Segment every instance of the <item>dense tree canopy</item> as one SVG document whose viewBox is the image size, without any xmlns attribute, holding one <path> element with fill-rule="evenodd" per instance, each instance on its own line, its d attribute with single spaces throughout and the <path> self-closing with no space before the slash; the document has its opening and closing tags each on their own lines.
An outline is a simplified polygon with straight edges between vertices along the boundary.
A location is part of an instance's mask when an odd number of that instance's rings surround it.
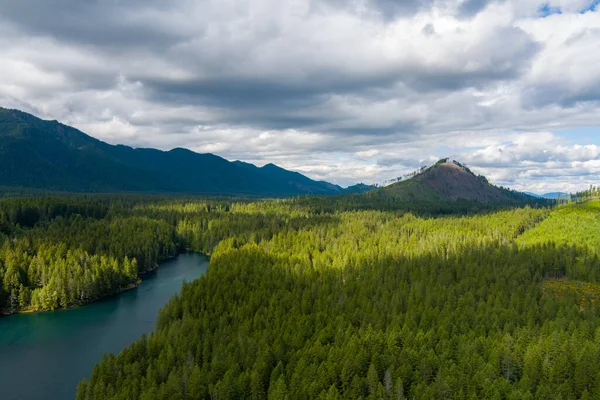
<svg viewBox="0 0 600 400">
<path fill-rule="evenodd" d="M 207 275 L 183 286 L 182 292 L 161 310 L 155 332 L 140 339 L 118 355 L 106 355 L 79 387 L 78 399 L 303 399 L 310 398 L 417 399 L 446 398 L 549 399 L 580 399 L 600 397 L 600 311 L 597 306 L 600 295 L 600 203 L 592 197 L 555 208 L 478 209 L 476 203 L 457 202 L 442 210 L 422 204 L 413 205 L 412 213 L 402 207 L 364 207 L 348 201 L 345 206 L 333 210 L 320 198 L 264 201 L 243 201 L 94 196 L 76 199 L 0 200 L 0 308 L 7 313 L 78 306 L 138 284 L 141 275 L 178 251 L 188 249 L 212 255 Z"/>
<path fill-rule="evenodd" d="M 159 261 L 175 254 L 177 249 L 172 225 L 162 221 L 140 216 L 108 216 L 108 206 L 98 201 L 59 199 L 46 199 L 24 200 L 20 199 L 0 201 L 0 289 L 0 310 L 6 313 L 26 311 L 51 310 L 81 305 L 138 284 L 140 274 L 155 267 Z"/>
<path fill-rule="evenodd" d="M 212 253 L 211 267 L 205 276 L 190 284 L 160 312 L 156 331 L 116 356 L 108 354 L 78 390 L 78 399 L 145 399 L 244 398 L 251 399 L 362 398 L 367 399 L 496 398 L 567 399 L 594 398 L 600 395 L 600 372 L 594 360 L 600 355 L 600 321 L 594 292 L 600 282 L 599 235 L 589 234 L 597 220 L 597 203 L 566 206 L 553 210 L 525 208 L 479 215 L 424 218 L 405 213 L 373 211 L 326 212 L 303 203 L 281 202 L 230 204 L 215 208 L 207 203 L 152 205 L 154 215 L 182 215 L 175 227 L 184 246 Z M 561 234 L 552 239 L 552 220 L 561 219 Z"/>
</svg>

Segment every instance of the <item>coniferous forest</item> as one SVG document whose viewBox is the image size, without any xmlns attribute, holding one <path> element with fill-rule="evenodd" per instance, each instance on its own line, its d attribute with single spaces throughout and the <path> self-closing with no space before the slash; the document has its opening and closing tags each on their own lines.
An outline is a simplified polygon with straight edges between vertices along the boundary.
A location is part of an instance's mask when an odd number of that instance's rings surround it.
<svg viewBox="0 0 600 400">
<path fill-rule="evenodd" d="M 0 400 L 600 400 L 600 0 L 0 0 Z"/>
<path fill-rule="evenodd" d="M 389 207 L 390 199 L 381 198 L 367 205 L 347 197 L 343 207 L 330 209 L 330 198 L 248 201 L 224 199 L 179 199 L 144 196 L 76 196 L 57 198 L 8 199 L 0 201 L 0 309 L 5 313 L 51 310 L 79 306 L 137 285 L 157 263 L 184 250 L 204 252 L 212 257 L 207 274 L 189 284 L 161 310 L 155 332 L 145 336 L 117 355 L 107 354 L 79 385 L 77 399 L 554 399 L 591 399 L 600 397 L 600 308 L 600 202 L 597 189 L 591 189 L 569 204 L 534 203 L 530 206 L 493 207 L 457 202 L 454 206 Z"/>
<path fill-rule="evenodd" d="M 45 199 L 25 200 L 17 199 L 0 202 L 0 305 L 0 309 L 5 313 L 48 310 L 78 306 L 137 285 L 140 275 L 156 266 L 158 261 L 177 254 L 172 226 L 163 221 L 141 216 L 111 215 L 111 207 L 100 201 L 60 199 Z"/>
</svg>

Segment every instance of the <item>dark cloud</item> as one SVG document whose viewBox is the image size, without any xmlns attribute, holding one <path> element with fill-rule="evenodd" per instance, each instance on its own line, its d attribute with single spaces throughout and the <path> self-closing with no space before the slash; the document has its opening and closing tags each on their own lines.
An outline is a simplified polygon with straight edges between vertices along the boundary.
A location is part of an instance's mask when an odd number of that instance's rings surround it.
<svg viewBox="0 0 600 400">
<path fill-rule="evenodd" d="M 2 19 L 17 27 L 24 34 L 45 36 L 62 44 L 71 43 L 107 62 L 106 66 L 91 69 L 76 62 L 54 65 L 46 63 L 40 66 L 66 75 L 73 87 L 79 90 L 110 90 L 117 87 L 121 78 L 143 85 L 138 95 L 153 103 L 176 107 L 195 106 L 212 110 L 213 116 L 202 120 L 216 124 L 227 123 L 265 129 L 320 129 L 324 131 L 389 135 L 396 128 L 400 133 L 415 128 L 408 117 L 376 124 L 357 121 L 349 127 L 346 111 L 332 109 L 328 103 L 332 97 L 343 97 L 364 102 L 384 102 L 413 93 L 459 91 L 470 87 L 483 88 L 497 81 L 516 79 L 526 67 L 538 47 L 519 30 L 509 27 L 494 33 L 495 37 L 509 40 L 511 45 L 491 49 L 489 40 L 457 51 L 455 60 L 431 65 L 386 59 L 376 52 L 361 57 L 351 51 L 352 43 L 339 43 L 350 47 L 337 56 L 335 46 L 328 49 L 333 53 L 308 47 L 301 49 L 278 45 L 288 34 L 298 41 L 296 34 L 285 32 L 285 26 L 267 19 L 250 23 L 247 16 L 224 6 L 222 13 L 215 11 L 215 3 L 197 3 L 206 8 L 206 18 L 193 23 L 193 17 L 178 24 L 170 18 L 186 18 L 181 11 L 191 4 L 185 1 L 166 2 L 133 0 L 116 2 L 63 0 L 47 2 L 24 0 L 19 2 L 3 1 Z M 324 3 L 312 2 L 312 6 L 328 4 L 334 16 L 337 9 L 371 10 L 387 18 L 406 17 L 432 6 L 432 1 L 408 1 L 374 0 L 367 2 L 343 2 L 328 0 Z M 319 46 L 322 39 L 318 35 L 306 39 L 308 44 Z M 472 59 L 481 55 L 481 59 L 474 69 Z M 210 20 L 213 14 L 224 20 Z M 171 69 L 181 71 L 174 75 L 169 73 Z"/>
<path fill-rule="evenodd" d="M 491 3 L 496 2 L 493 0 L 464 0 L 460 5 L 458 10 L 460 16 L 465 17 L 471 17 L 475 15 L 481 11 Z"/>
<path fill-rule="evenodd" d="M 169 30 L 157 23 L 160 19 L 160 13 L 169 12 L 169 2 L 133 0 L 121 1 L 87 0 L 83 1 L 73 0 L 40 1 L 35 0 L 0 0 L 0 19 L 16 26 L 31 35 L 50 36 L 64 42 L 106 47 L 115 50 L 131 47 L 145 47 L 157 49 L 163 48 L 184 38 L 181 34 L 173 30 Z"/>
<path fill-rule="evenodd" d="M 399 16 L 404 16 L 407 14 L 412 14 L 424 9 L 431 7 L 434 3 L 434 0 L 370 0 L 369 4 L 376 9 L 379 10 L 380 15 L 385 19 L 389 20 L 397 18 Z"/>
<path fill-rule="evenodd" d="M 317 9 L 324 4 L 332 8 L 339 10 L 343 10 L 347 12 L 360 13 L 364 14 L 366 9 L 375 14 L 380 18 L 386 21 L 392 21 L 399 17 L 404 17 L 413 15 L 421 10 L 430 8 L 435 2 L 435 0 L 368 0 L 364 1 L 352 0 L 328 0 L 318 1 L 311 1 L 313 8 Z"/>
<path fill-rule="evenodd" d="M 386 21 L 392 21 L 398 18 L 413 15 L 421 11 L 427 10 L 435 5 L 448 6 L 443 1 L 429 0 L 372 0 L 360 1 L 338 0 L 326 0 L 326 3 L 338 9 L 344 9 L 349 11 L 360 12 L 366 9 L 374 12 L 377 16 Z M 496 2 L 505 1 L 503 0 L 465 0 L 461 2 L 457 2 L 456 15 L 463 18 L 472 17 L 484 9 L 490 4 Z M 319 3 L 318 1 L 313 3 Z"/>
<path fill-rule="evenodd" d="M 600 103 L 600 84 L 596 85 L 592 85 L 576 90 L 563 84 L 543 83 L 527 88 L 522 93 L 522 97 L 523 105 L 529 109 L 537 109 L 549 106 L 557 105 L 566 109 L 573 108 L 583 103 Z"/>
</svg>

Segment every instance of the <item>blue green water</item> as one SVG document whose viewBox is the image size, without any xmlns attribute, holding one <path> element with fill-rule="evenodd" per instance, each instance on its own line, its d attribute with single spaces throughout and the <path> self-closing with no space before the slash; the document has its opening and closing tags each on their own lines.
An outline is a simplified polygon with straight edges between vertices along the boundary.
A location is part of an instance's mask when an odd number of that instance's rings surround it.
<svg viewBox="0 0 600 400">
<path fill-rule="evenodd" d="M 187 253 L 165 262 L 155 271 L 147 275 L 139 287 L 110 298 L 76 309 L 51 312 L 0 317 L 0 400 L 74 399 L 77 385 L 81 379 L 90 375 L 93 367 L 105 352 L 118 352 L 145 333 L 151 332 L 154 328 L 158 312 L 174 294 L 179 293 L 183 280 L 191 281 L 201 276 L 208 266 L 208 257 L 195 253 Z"/>
</svg>

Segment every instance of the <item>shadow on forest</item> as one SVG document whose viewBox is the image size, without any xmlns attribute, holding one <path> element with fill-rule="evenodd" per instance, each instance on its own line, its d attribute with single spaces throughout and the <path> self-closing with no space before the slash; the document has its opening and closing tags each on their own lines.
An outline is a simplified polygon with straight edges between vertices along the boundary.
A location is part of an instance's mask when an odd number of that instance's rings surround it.
<svg viewBox="0 0 600 400">
<path fill-rule="evenodd" d="M 584 339 L 585 343 L 556 346 L 580 338 L 593 337 L 593 329 L 600 321 L 595 312 L 581 312 L 572 297 L 544 296 L 541 285 L 545 278 L 559 275 L 597 280 L 598 258 L 581 263 L 586 251 L 572 247 L 547 245 L 522 248 L 513 245 L 472 247 L 450 255 L 430 254 L 411 257 L 382 256 L 375 259 L 350 258 L 345 269 L 314 267 L 310 259 L 301 254 L 274 254 L 253 243 L 237 248 L 218 248 L 207 275 L 183 287 L 181 295 L 173 299 L 159 314 L 156 333 L 143 339 L 116 357 L 106 357 L 87 382 L 80 387 L 80 396 L 102 388 L 167 394 L 173 398 L 230 398 L 279 396 L 291 398 L 387 398 L 392 392 L 413 398 L 489 398 L 490 392 L 506 397 L 523 398 L 529 392 L 543 399 L 549 391 L 579 397 L 596 383 L 597 374 L 582 375 L 586 385 L 577 387 L 571 374 L 557 373 L 563 356 L 571 358 L 570 371 L 588 367 L 584 353 L 599 350 L 593 339 Z M 553 358 L 543 358 L 548 350 L 553 352 Z"/>
</svg>

